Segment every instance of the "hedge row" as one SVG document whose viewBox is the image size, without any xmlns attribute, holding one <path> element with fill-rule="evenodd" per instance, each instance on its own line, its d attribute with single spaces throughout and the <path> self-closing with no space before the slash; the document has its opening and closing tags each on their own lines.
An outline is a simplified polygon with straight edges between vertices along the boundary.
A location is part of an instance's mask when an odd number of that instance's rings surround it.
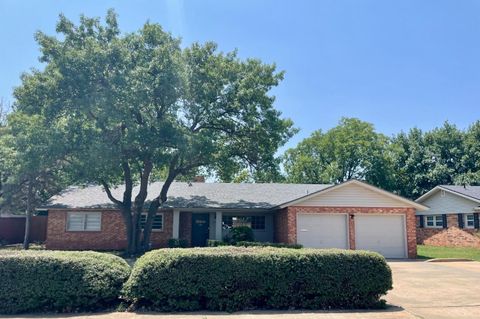
<svg viewBox="0 0 480 319">
<path fill-rule="evenodd" d="M 0 256 L 0 313 L 10 314 L 24 312 L 50 311 L 69 312 L 83 310 L 93 310 L 107 307 L 118 300 L 122 286 L 129 276 L 131 267 L 122 259 L 110 254 L 91 252 L 59 252 L 37 251 L 1 251 Z"/>
<path fill-rule="evenodd" d="M 207 246 L 210 247 L 230 246 L 249 247 L 268 247 L 285 248 L 301 249 L 303 246 L 299 244 L 274 243 L 267 242 L 263 242 L 240 241 L 233 244 L 224 241 L 216 240 L 208 240 L 207 242 Z"/>
<path fill-rule="evenodd" d="M 136 262 L 131 275 L 124 287 L 124 295 L 129 301 L 153 310 L 168 311 L 193 311 L 197 310 L 234 311 L 246 309 L 289 309 L 294 308 L 313 309 L 377 307 L 382 303 L 378 300 L 392 287 L 391 272 L 383 257 L 376 253 L 358 251 L 301 249 L 301 250 L 266 248 L 217 247 L 200 249 L 161 249 L 147 253 Z"/>
<path fill-rule="evenodd" d="M 268 247 L 230 247 L 179 249 L 162 249 L 150 252 L 138 259 L 130 274 L 130 268 L 124 260 L 111 254 L 91 252 L 0 251 L 0 313 L 38 312 L 43 311 L 70 312 L 105 309 L 119 302 L 120 297 L 130 305 L 146 307 L 153 310 L 168 311 L 215 310 L 224 311 L 233 311 L 245 309 L 285 309 L 296 308 L 311 309 L 375 307 L 379 305 L 379 300 L 392 286 L 391 272 L 383 257 L 375 253 L 339 250 L 287 249 Z"/>
</svg>

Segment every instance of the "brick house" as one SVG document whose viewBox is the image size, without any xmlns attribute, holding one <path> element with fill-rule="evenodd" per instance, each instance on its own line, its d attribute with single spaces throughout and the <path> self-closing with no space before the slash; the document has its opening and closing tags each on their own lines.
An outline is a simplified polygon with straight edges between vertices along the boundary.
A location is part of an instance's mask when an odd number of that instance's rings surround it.
<svg viewBox="0 0 480 319">
<path fill-rule="evenodd" d="M 425 211 L 427 207 L 359 181 L 352 180 L 338 185 L 308 184 L 262 184 L 196 183 L 174 182 L 170 188 L 168 200 L 164 208 L 157 213 L 153 224 L 152 247 L 166 247 L 170 238 L 183 238 L 192 246 L 205 246 L 207 239 L 222 240 L 233 226 L 246 225 L 252 228 L 256 241 L 298 243 L 306 247 L 323 248 L 363 249 L 376 251 L 390 258 L 416 258 L 415 211 Z M 44 207 L 38 209 L 48 211 L 48 225 L 46 245 L 48 249 L 77 249 L 118 250 L 126 247 L 125 227 L 120 213 L 108 200 L 102 188 L 96 185 L 84 188 L 72 187 L 54 198 Z M 162 183 L 150 184 L 149 199 L 160 192 Z M 119 188 L 112 191 L 119 197 L 123 191 Z"/>
<path fill-rule="evenodd" d="M 427 211 L 417 211 L 417 243 L 435 246 L 468 247 L 473 247 L 480 248 L 480 235 L 479 224 L 480 202 L 480 186 L 464 186 L 441 185 L 434 188 L 416 200 L 416 202 L 427 206 L 431 209 Z"/>
</svg>

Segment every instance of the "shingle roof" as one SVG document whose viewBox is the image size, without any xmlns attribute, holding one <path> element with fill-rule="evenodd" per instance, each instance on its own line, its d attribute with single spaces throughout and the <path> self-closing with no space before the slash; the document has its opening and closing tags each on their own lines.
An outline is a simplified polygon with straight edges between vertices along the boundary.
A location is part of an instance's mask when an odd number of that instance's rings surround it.
<svg viewBox="0 0 480 319">
<path fill-rule="evenodd" d="M 169 190 L 166 206 L 172 208 L 223 208 L 240 209 L 244 208 L 257 209 L 268 209 L 332 186 L 324 184 L 296 184 L 258 183 L 249 184 L 221 183 L 199 183 L 173 182 Z M 70 187 L 62 193 L 52 198 L 43 208 L 115 208 L 101 186 L 89 186 L 87 187 Z M 147 201 L 159 195 L 163 182 L 150 183 Z M 117 199 L 122 199 L 123 187 L 112 189 L 112 193 Z M 133 192 L 134 196 L 138 191 L 138 187 L 135 187 Z"/>
<path fill-rule="evenodd" d="M 468 186 L 448 185 L 440 185 L 440 187 L 469 197 L 476 200 L 480 200 L 480 186 Z"/>
</svg>

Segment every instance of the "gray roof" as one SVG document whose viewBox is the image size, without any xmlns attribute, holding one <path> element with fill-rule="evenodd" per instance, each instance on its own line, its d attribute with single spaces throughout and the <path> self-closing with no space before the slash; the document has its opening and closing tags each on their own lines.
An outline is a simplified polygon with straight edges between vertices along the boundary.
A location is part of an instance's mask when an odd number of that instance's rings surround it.
<svg viewBox="0 0 480 319">
<path fill-rule="evenodd" d="M 448 185 L 440 185 L 440 187 L 469 197 L 478 201 L 480 201 L 480 186 L 468 186 Z"/>
<path fill-rule="evenodd" d="M 288 184 L 266 183 L 199 183 L 173 182 L 169 190 L 166 207 L 175 208 L 207 208 L 252 209 L 269 209 L 332 186 L 324 184 Z M 74 186 L 55 196 L 42 208 L 116 208 L 109 199 L 101 186 L 78 187 Z M 160 192 L 163 182 L 156 182 L 149 185 L 147 201 L 154 199 Z M 112 189 L 112 194 L 118 199 L 122 199 L 123 187 Z M 138 185 L 133 192 L 133 197 L 138 191 Z"/>
</svg>

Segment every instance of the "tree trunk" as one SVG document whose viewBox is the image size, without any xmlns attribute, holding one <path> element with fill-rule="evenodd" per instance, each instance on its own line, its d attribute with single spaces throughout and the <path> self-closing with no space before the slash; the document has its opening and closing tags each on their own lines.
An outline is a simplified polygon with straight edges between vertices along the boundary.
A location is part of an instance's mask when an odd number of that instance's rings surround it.
<svg viewBox="0 0 480 319">
<path fill-rule="evenodd" d="M 34 199 L 32 198 L 34 195 L 32 182 L 31 179 L 28 183 L 28 190 L 26 204 L 26 212 L 25 231 L 24 236 L 23 247 L 24 251 L 29 249 L 30 239 L 30 230 L 31 218 L 33 210 L 33 205 Z"/>
</svg>

